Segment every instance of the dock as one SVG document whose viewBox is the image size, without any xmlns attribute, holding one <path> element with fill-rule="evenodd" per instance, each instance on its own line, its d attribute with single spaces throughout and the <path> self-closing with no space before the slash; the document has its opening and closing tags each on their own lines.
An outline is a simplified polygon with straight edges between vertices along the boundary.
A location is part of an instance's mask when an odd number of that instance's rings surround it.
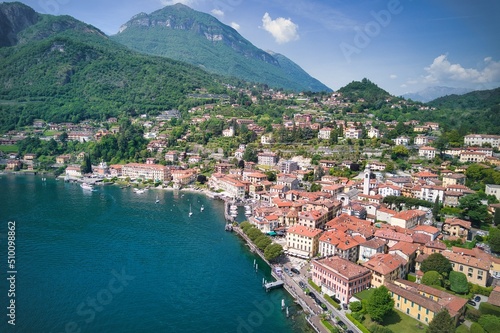
<svg viewBox="0 0 500 333">
<path fill-rule="evenodd" d="M 267 283 L 263 286 L 265 289 L 267 293 L 269 290 L 281 287 L 285 284 L 284 283 L 282 280 L 277 280 L 277 281 Z"/>
</svg>

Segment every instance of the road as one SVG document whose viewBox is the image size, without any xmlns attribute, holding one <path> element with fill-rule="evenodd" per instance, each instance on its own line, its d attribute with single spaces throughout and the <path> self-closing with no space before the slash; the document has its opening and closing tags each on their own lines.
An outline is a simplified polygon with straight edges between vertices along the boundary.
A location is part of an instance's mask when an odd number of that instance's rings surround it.
<svg viewBox="0 0 500 333">
<path fill-rule="evenodd" d="M 322 295 L 314 290 L 308 283 L 307 271 L 307 267 L 302 267 L 300 276 L 295 274 L 291 277 L 286 274 L 283 274 L 282 279 L 285 283 L 285 287 L 291 295 L 300 300 L 299 304 L 303 305 L 305 303 L 309 311 L 317 317 L 319 317 L 324 311 L 315 301 L 300 288 L 299 281 L 304 282 L 307 287 L 316 294 L 317 298 L 321 300 L 326 305 L 328 310 L 331 311 L 331 318 L 339 317 L 346 325 L 348 330 L 355 332 L 362 333 L 345 315 L 345 310 L 338 310 L 332 306 L 329 302 L 324 299 Z M 284 267 L 291 268 L 290 265 L 284 265 Z"/>
</svg>

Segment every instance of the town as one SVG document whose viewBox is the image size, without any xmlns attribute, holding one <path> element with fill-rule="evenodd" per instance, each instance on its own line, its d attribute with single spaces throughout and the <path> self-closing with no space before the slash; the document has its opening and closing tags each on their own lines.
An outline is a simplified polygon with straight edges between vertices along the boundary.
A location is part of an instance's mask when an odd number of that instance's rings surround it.
<svg viewBox="0 0 500 333">
<path fill-rule="evenodd" d="M 203 91 L 191 96 L 197 105 L 183 111 L 167 110 L 155 115 L 140 114 L 135 117 L 111 117 L 104 121 L 88 120 L 77 123 L 56 123 L 34 118 L 32 126 L 10 131 L 0 138 L 3 157 L 0 163 L 6 172 L 43 173 L 49 171 L 68 181 L 88 182 L 92 185 L 116 184 L 181 190 L 195 188 L 230 202 L 245 203 L 252 211 L 247 217 L 249 223 L 282 249 L 267 259 L 272 261 L 281 255 L 291 258 L 286 268 L 299 270 L 310 278 L 310 284 L 340 307 L 350 307 L 350 318 L 356 327 L 367 325 L 364 314 L 367 310 L 359 304 L 366 292 L 384 288 L 391 297 L 395 309 L 427 326 L 445 308 L 455 324 L 475 323 L 482 313 L 500 315 L 500 259 L 494 254 L 500 251 L 500 180 L 499 135 L 467 133 L 462 136 L 455 129 L 444 130 L 439 123 L 413 119 L 408 121 L 384 120 L 367 110 L 360 110 L 368 103 L 363 99 L 352 100 L 339 92 L 312 96 L 266 90 L 260 93 L 239 89 L 238 101 L 226 95 L 207 94 Z M 433 111 L 432 107 L 398 98 L 387 98 L 384 110 L 407 110 Z M 368 309 L 374 324 L 383 323 L 383 315 L 378 319 Z"/>
</svg>

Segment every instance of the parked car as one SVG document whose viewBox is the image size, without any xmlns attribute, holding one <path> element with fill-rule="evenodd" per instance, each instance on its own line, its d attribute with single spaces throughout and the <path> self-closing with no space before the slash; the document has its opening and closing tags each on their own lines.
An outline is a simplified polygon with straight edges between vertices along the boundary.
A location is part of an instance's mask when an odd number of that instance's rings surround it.
<svg viewBox="0 0 500 333">
<path fill-rule="evenodd" d="M 471 300 L 470 300 L 467 302 L 469 305 L 476 306 L 476 302 Z"/>
<path fill-rule="evenodd" d="M 303 289 L 307 288 L 306 287 L 305 283 L 301 281 L 299 281 L 299 286 Z"/>
<path fill-rule="evenodd" d="M 337 324 L 344 329 L 348 328 L 347 327 L 345 323 L 341 321 L 337 321 L 339 322 Z"/>
<path fill-rule="evenodd" d="M 295 268 L 291 268 L 291 272 L 292 272 L 298 275 L 300 274 L 300 271 L 299 270 Z"/>
<path fill-rule="evenodd" d="M 286 267 L 284 267 L 285 274 L 286 272 L 288 274 L 289 273 L 289 269 Z"/>
<path fill-rule="evenodd" d="M 308 294 L 311 298 L 316 299 L 316 295 L 312 292 L 308 292 L 310 293 Z"/>
<path fill-rule="evenodd" d="M 348 310 L 348 305 L 345 303 L 343 303 L 342 306 L 344 310 Z"/>
<path fill-rule="evenodd" d="M 292 277 L 294 276 L 292 272 L 289 271 L 288 274 L 291 278 Z"/>
<path fill-rule="evenodd" d="M 474 301 L 476 302 L 480 302 L 481 300 L 481 298 L 478 294 L 476 297 L 475 295 Z"/>
</svg>

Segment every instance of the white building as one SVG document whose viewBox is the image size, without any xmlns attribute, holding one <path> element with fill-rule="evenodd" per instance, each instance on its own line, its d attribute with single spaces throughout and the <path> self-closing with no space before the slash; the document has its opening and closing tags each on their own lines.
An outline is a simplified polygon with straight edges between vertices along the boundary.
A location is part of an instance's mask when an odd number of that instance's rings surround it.
<svg viewBox="0 0 500 333">
<path fill-rule="evenodd" d="M 475 134 L 469 134 L 471 135 L 466 135 L 464 138 L 464 144 L 468 146 L 481 146 L 485 144 L 490 144 L 492 148 L 493 147 L 500 147 L 500 135 L 495 135 Z"/>
<path fill-rule="evenodd" d="M 325 128 L 320 129 L 318 135 L 318 139 L 325 140 L 329 140 L 330 138 L 331 133 L 332 129 L 328 127 L 323 127 Z"/>
<path fill-rule="evenodd" d="M 429 160 L 434 159 L 436 155 L 436 149 L 432 147 L 427 146 L 423 146 L 419 148 L 419 157 L 421 157 L 425 158 Z"/>
<path fill-rule="evenodd" d="M 486 194 L 495 196 L 499 201 L 500 199 L 500 185 L 488 184 L 486 184 L 485 191 Z"/>
</svg>

